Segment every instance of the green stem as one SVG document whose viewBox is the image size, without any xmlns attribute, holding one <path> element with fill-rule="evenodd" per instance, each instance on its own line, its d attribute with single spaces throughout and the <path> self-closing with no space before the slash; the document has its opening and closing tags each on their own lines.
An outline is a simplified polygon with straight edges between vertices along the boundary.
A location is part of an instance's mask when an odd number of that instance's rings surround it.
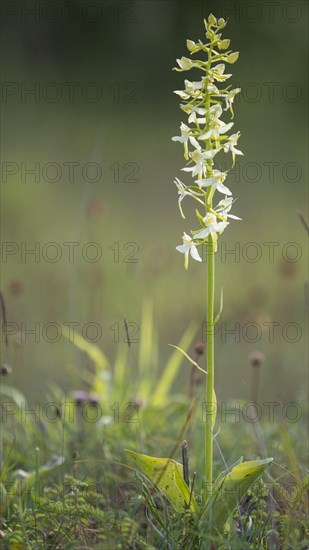
<svg viewBox="0 0 309 550">
<path fill-rule="evenodd" d="M 205 447 L 205 471 L 206 493 L 206 498 L 209 499 L 212 493 L 213 473 L 213 435 L 212 430 L 213 424 L 212 420 L 213 416 L 214 372 L 214 302 L 215 280 L 215 244 L 211 235 L 209 235 L 207 250 L 207 365 L 206 396 L 205 394 L 206 402 Z M 211 188 L 209 188 L 206 197 L 206 205 L 205 203 L 206 212 L 212 209 L 212 197 Z M 207 177 L 211 177 L 213 173 L 213 162 L 210 158 L 207 162 Z M 210 94 L 206 94 L 206 113 L 209 113 L 210 107 Z M 212 58 L 211 48 L 208 55 L 208 70 L 210 70 Z M 212 146 L 211 139 L 206 141 L 206 150 L 211 150 Z M 209 128 L 206 119 L 206 131 Z"/>
<path fill-rule="evenodd" d="M 206 412 L 207 410 L 205 429 L 205 469 L 206 491 L 207 499 L 211 496 L 212 492 L 213 474 L 213 437 L 212 428 L 213 424 L 212 419 L 214 412 L 213 408 L 214 406 L 213 400 L 214 388 L 214 301 L 215 279 L 215 245 L 210 235 L 209 240 L 207 258 L 207 269 L 208 273 L 207 282 L 207 369 L 206 394 Z"/>
</svg>

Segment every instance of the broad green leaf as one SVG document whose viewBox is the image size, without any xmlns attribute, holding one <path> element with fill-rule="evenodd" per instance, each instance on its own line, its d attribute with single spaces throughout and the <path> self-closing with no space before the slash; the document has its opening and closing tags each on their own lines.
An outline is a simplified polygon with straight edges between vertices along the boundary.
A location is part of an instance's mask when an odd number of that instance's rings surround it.
<svg viewBox="0 0 309 550">
<path fill-rule="evenodd" d="M 182 513 L 187 509 L 190 501 L 190 490 L 183 478 L 183 466 L 172 459 L 166 458 L 156 458 L 137 453 L 129 450 L 125 450 L 128 455 L 138 469 L 151 480 L 154 485 L 162 492 L 176 512 Z M 192 494 L 191 501 L 190 510 L 194 512 L 198 512 L 199 508 Z"/>
<path fill-rule="evenodd" d="M 201 521 L 205 518 L 205 514 L 210 517 L 214 528 L 222 532 L 227 521 L 235 509 L 237 505 L 246 493 L 250 486 L 255 482 L 265 469 L 273 461 L 272 457 L 267 459 L 243 462 L 233 467 L 226 473 L 224 472 L 219 476 L 214 485 L 213 493 L 204 510 Z"/>
<path fill-rule="evenodd" d="M 177 375 L 182 362 L 182 358 L 177 349 L 175 349 L 168 361 L 154 392 L 152 399 L 152 405 L 157 406 L 164 405 L 173 383 Z M 198 325 L 194 322 L 189 326 L 187 330 L 182 337 L 178 345 L 178 347 L 186 351 L 191 344 L 196 332 Z"/>
<path fill-rule="evenodd" d="M 159 511 L 150 491 L 148 487 L 141 476 L 136 471 L 136 475 L 140 482 L 142 487 L 142 494 L 146 502 L 149 509 L 159 524 L 162 528 L 164 531 L 166 528 L 166 526 L 162 517 Z"/>
</svg>

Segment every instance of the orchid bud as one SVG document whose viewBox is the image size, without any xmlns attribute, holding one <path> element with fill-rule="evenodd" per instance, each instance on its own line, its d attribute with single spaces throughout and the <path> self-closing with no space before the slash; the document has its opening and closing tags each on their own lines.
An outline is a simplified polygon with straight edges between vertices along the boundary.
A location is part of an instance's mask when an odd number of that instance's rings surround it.
<svg viewBox="0 0 309 550">
<path fill-rule="evenodd" d="M 220 41 L 218 45 L 219 49 L 222 50 L 227 49 L 230 45 L 230 41 L 229 39 L 225 39 L 221 41 Z"/>
<path fill-rule="evenodd" d="M 192 52 L 196 49 L 196 45 L 194 41 L 188 39 L 186 42 L 187 48 L 190 52 Z"/>
<path fill-rule="evenodd" d="M 208 23 L 211 25 L 217 25 L 217 19 L 213 16 L 215 15 L 211 14 L 208 17 Z"/>
<path fill-rule="evenodd" d="M 239 52 L 234 52 L 230 54 L 225 58 L 228 63 L 233 64 L 237 61 L 239 56 Z"/>
<path fill-rule="evenodd" d="M 218 23 L 219 28 L 224 28 L 226 26 L 226 22 L 223 18 L 219 18 Z"/>
</svg>

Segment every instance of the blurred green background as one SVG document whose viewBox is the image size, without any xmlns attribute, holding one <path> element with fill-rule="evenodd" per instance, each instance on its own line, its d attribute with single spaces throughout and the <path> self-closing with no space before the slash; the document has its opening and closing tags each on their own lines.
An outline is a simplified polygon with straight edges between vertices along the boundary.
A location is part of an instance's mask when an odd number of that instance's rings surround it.
<svg viewBox="0 0 309 550">
<path fill-rule="evenodd" d="M 162 366 L 170 353 L 169 343 L 176 343 L 193 318 L 201 325 L 195 341 L 203 340 L 202 324 L 205 319 L 206 292 L 205 288 L 206 266 L 191 264 L 188 273 L 183 270 L 183 257 L 174 250 L 184 232 L 196 227 L 191 203 L 184 203 L 186 221 L 179 216 L 174 176 L 181 177 L 184 160 L 181 146 L 170 139 L 179 133 L 180 121 L 186 122 L 173 90 L 182 88 L 183 78 L 197 79 L 197 74 L 172 72 L 176 58 L 187 54 L 185 39 L 204 39 L 203 18 L 212 12 L 229 20 L 223 36 L 231 38 L 233 50 L 240 51 L 239 61 L 231 67 L 233 88 L 239 85 L 244 90 L 235 104 L 235 131 L 241 130 L 240 148 L 244 153 L 226 182 L 238 199 L 233 211 L 244 220 L 232 223 L 221 238 L 217 261 L 217 306 L 222 285 L 224 289 L 224 309 L 217 337 L 216 358 L 218 397 L 248 398 L 250 383 L 249 353 L 257 349 L 266 355 L 261 385 L 264 400 L 300 400 L 304 394 L 307 375 L 306 307 L 307 293 L 307 236 L 296 211 L 307 212 L 307 34 L 308 2 L 208 2 L 194 1 L 2 2 L 2 126 L 2 247 L 1 286 L 5 299 L 10 333 L 8 350 L 2 345 L 2 360 L 13 365 L 11 382 L 37 401 L 53 381 L 68 389 L 79 389 L 78 370 L 85 360 L 63 337 L 51 344 L 56 332 L 47 323 L 79 322 L 77 330 L 89 323 L 98 323 L 103 331 L 98 343 L 112 361 L 124 337 L 123 316 L 139 326 L 144 297 L 153 299 Z M 178 390 L 187 392 L 188 371 L 185 367 L 178 381 Z M 22 336 L 23 330 L 33 328 L 38 323 L 38 341 L 31 335 Z M 133 343 L 131 349 L 133 369 L 139 343 Z M 72 262 L 66 243 L 76 243 Z M 22 253 L 37 246 L 38 257 Z M 114 341 L 115 322 L 119 328 L 120 343 Z M 69 365 L 76 369 L 76 379 L 66 372 Z M 224 336 L 236 324 L 237 335 Z M 269 327 L 274 322 L 274 338 L 270 338 Z M 91 263 L 99 249 L 103 257 Z M 238 251 L 232 256 L 223 252 L 231 249 Z M 24 172 L 35 168 L 36 175 Z"/>
</svg>

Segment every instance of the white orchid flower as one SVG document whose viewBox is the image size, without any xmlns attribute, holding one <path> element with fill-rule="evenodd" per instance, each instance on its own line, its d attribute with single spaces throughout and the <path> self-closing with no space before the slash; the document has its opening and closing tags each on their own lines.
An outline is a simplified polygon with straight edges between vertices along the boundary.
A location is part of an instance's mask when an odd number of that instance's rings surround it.
<svg viewBox="0 0 309 550">
<path fill-rule="evenodd" d="M 239 217 L 228 213 L 230 210 L 234 201 L 232 197 L 226 197 L 220 201 L 215 209 L 216 212 L 226 219 L 229 218 L 236 220 L 242 220 Z"/>
<path fill-rule="evenodd" d="M 193 177 L 197 175 L 203 175 L 206 171 L 206 162 L 208 159 L 212 159 L 219 150 L 220 149 L 215 149 L 207 151 L 202 151 L 200 148 L 195 150 L 189 154 L 190 158 L 196 163 L 195 166 L 187 167 L 181 169 L 187 172 L 192 172 Z"/>
<path fill-rule="evenodd" d="M 181 104 L 180 106 L 183 111 L 187 114 L 189 115 L 188 122 L 191 123 L 195 123 L 197 122 L 201 123 L 205 123 L 206 118 L 202 119 L 197 119 L 197 115 L 205 115 L 206 111 L 206 109 L 205 108 L 196 106 L 192 104 L 189 104 L 185 105 Z"/>
<path fill-rule="evenodd" d="M 236 95 L 241 92 L 241 89 L 239 88 L 235 88 L 237 89 L 231 90 L 224 95 L 224 97 L 226 104 L 225 111 L 229 109 L 230 109 L 232 115 L 232 119 L 234 116 L 233 107 L 232 105 L 234 101 Z"/>
<path fill-rule="evenodd" d="M 212 83 L 208 83 L 207 86 L 207 90 L 210 94 L 214 94 L 219 95 L 220 93 L 219 89 Z"/>
<path fill-rule="evenodd" d="M 206 227 L 194 235 L 195 240 L 196 239 L 202 239 L 207 237 L 211 234 L 213 238 L 216 238 L 216 233 L 221 233 L 229 224 L 229 222 L 223 222 L 225 221 L 217 222 L 217 218 L 215 214 L 209 213 L 208 212 L 204 219 L 204 222 Z"/>
<path fill-rule="evenodd" d="M 224 152 L 226 152 L 226 153 L 230 151 L 232 153 L 233 161 L 233 167 L 235 163 L 235 155 L 243 155 L 243 153 L 234 146 L 237 145 L 238 140 L 240 136 L 240 132 L 237 132 L 237 133 L 230 136 L 228 140 L 223 146 Z"/>
<path fill-rule="evenodd" d="M 188 265 L 189 255 L 190 253 L 191 257 L 197 261 L 202 262 L 202 260 L 198 252 L 196 245 L 191 237 L 184 232 L 182 237 L 183 241 L 183 245 L 177 246 L 176 249 L 178 251 L 185 254 L 185 269 L 188 269 Z"/>
<path fill-rule="evenodd" d="M 202 93 L 201 91 L 203 87 L 203 83 L 202 81 L 196 82 L 192 82 L 188 80 L 184 80 L 185 86 L 185 90 L 175 90 L 174 93 L 178 95 L 183 99 L 187 100 L 188 99 L 192 96 L 192 97 L 197 98 L 202 97 Z"/>
<path fill-rule="evenodd" d="M 182 200 L 187 196 L 190 196 L 203 204 L 203 200 L 202 202 L 198 197 L 198 194 L 193 190 L 188 190 L 188 189 L 184 183 L 179 180 L 179 178 L 175 177 L 174 182 L 178 190 L 179 197 L 178 202 L 179 209 L 181 214 L 182 218 L 185 219 L 185 216 L 182 209 L 181 204 Z"/>
<path fill-rule="evenodd" d="M 209 130 L 205 133 L 199 136 L 198 140 L 206 140 L 210 138 L 211 138 L 216 141 L 218 141 L 220 135 L 222 134 L 226 134 L 234 124 L 235 123 L 230 123 L 226 124 L 219 120 L 217 119 L 212 120 L 214 121 L 210 121 L 209 126 L 210 126 Z"/>
<path fill-rule="evenodd" d="M 192 130 L 188 126 L 183 123 L 182 122 L 180 127 L 181 131 L 181 136 L 175 136 L 171 139 L 174 141 L 178 141 L 184 144 L 184 156 L 187 161 L 189 158 L 188 145 L 188 141 L 197 149 L 201 148 L 199 143 L 198 142 L 192 134 Z"/>
<path fill-rule="evenodd" d="M 211 107 L 209 113 L 210 115 L 209 128 L 207 132 L 200 135 L 198 139 L 201 140 L 206 140 L 210 138 L 215 139 L 213 140 L 218 141 L 220 134 L 226 134 L 234 124 L 233 122 L 226 124 L 218 118 L 222 115 L 222 109 L 221 105 L 217 104 Z"/>
<path fill-rule="evenodd" d="M 213 175 L 210 177 L 205 179 L 201 179 L 195 180 L 195 184 L 196 183 L 201 187 L 207 187 L 211 186 L 216 190 L 226 195 L 232 195 L 231 191 L 222 183 L 225 181 L 227 174 L 226 172 L 222 172 L 218 170 L 213 170 Z"/>
<path fill-rule="evenodd" d="M 232 76 L 231 74 L 224 74 L 225 66 L 223 63 L 221 64 L 219 64 L 213 67 L 211 72 L 212 72 L 214 79 L 220 82 L 222 82 L 226 80 Z"/>
<path fill-rule="evenodd" d="M 192 96 L 193 98 L 197 98 L 202 97 L 203 81 L 193 82 L 186 80 L 184 81 L 185 85 L 185 90 L 175 90 L 174 93 L 178 95 L 183 99 L 187 100 L 188 99 Z"/>
</svg>

